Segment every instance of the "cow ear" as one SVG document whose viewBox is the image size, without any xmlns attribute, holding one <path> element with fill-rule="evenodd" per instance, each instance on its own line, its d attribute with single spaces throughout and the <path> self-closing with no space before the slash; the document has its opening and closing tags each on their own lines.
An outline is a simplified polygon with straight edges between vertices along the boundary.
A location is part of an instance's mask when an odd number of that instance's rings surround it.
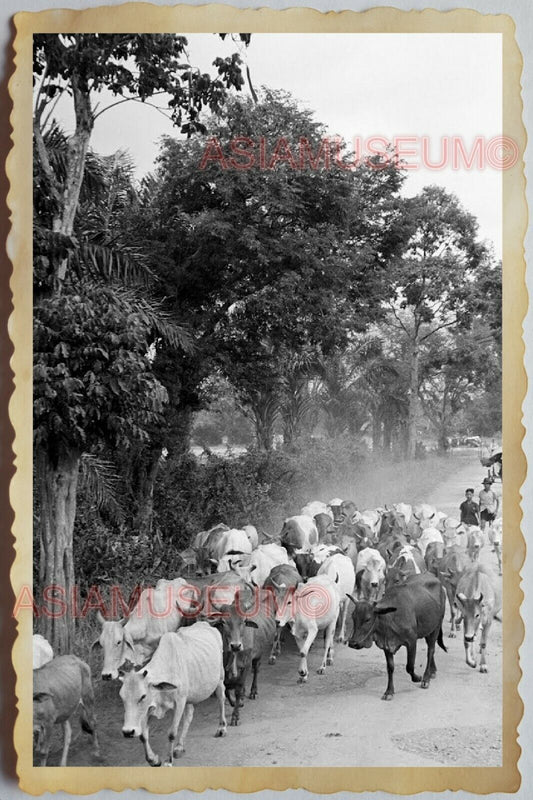
<svg viewBox="0 0 533 800">
<path fill-rule="evenodd" d="M 374 609 L 375 614 L 381 615 L 386 614 L 393 612 L 397 610 L 397 607 L 391 606 L 385 606 L 381 607 L 379 606 L 375 606 Z"/>
<path fill-rule="evenodd" d="M 33 695 L 33 701 L 36 702 L 42 702 L 48 699 L 53 699 L 51 694 L 47 692 L 38 692 Z"/>
<path fill-rule="evenodd" d="M 463 593 L 457 593 L 456 596 L 456 600 L 458 600 L 462 603 L 464 603 L 465 602 L 467 598 L 466 597 Z"/>
<path fill-rule="evenodd" d="M 254 621 L 250 619 L 247 619 L 245 622 L 245 626 L 255 628 L 257 629 L 258 627 L 257 623 Z"/>
<path fill-rule="evenodd" d="M 172 690 L 177 689 L 177 686 L 169 682 L 164 681 L 153 685 L 155 689 L 162 691 L 168 690 Z"/>
<path fill-rule="evenodd" d="M 357 602 L 352 595 L 351 595 L 347 593 L 346 592 L 346 596 L 355 604 Z"/>
</svg>

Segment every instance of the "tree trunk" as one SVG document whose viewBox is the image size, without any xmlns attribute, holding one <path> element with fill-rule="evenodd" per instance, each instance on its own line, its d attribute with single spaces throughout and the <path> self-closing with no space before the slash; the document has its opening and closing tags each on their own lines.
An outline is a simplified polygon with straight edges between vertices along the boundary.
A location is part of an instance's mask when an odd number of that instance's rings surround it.
<svg viewBox="0 0 533 800">
<path fill-rule="evenodd" d="M 443 395 L 441 413 L 439 428 L 439 438 L 438 445 L 439 451 L 443 453 L 447 451 L 448 447 L 448 439 L 447 435 L 448 431 L 448 415 L 447 411 L 448 401 L 448 390 L 445 385 Z"/>
<path fill-rule="evenodd" d="M 134 522 L 135 529 L 140 533 L 146 535 L 152 533 L 153 517 L 153 496 L 155 483 L 161 462 L 162 455 L 160 450 L 151 454 L 150 459 L 141 472 L 139 476 L 137 491 L 138 502 L 137 511 Z"/>
<path fill-rule="evenodd" d="M 412 343 L 411 351 L 410 376 L 408 398 L 408 412 L 406 436 L 406 456 L 407 460 L 412 460 L 415 458 L 416 446 L 417 424 L 419 400 L 418 394 L 419 388 L 419 344 L 416 338 Z"/>
<path fill-rule="evenodd" d="M 74 632 L 74 619 L 71 612 L 70 603 L 74 590 L 73 534 L 76 509 L 76 494 L 80 461 L 80 453 L 70 453 L 59 457 L 57 465 L 53 464 L 47 454 L 43 454 L 39 461 L 39 474 L 41 509 L 40 533 L 41 551 L 40 575 L 41 579 L 41 590 L 45 592 L 43 605 L 48 609 L 48 614 L 43 613 L 41 624 L 41 631 L 51 644 L 55 654 L 64 654 L 72 652 Z"/>
<path fill-rule="evenodd" d="M 257 441 L 259 448 L 268 452 L 273 448 L 274 427 L 278 413 L 278 402 L 273 396 L 259 398 L 258 401 L 254 402 L 252 407 L 256 432 Z"/>
<path fill-rule="evenodd" d="M 67 171 L 62 200 L 62 208 L 54 220 L 53 226 L 54 230 L 67 236 L 71 236 L 73 232 L 75 219 L 78 208 L 80 193 L 84 175 L 87 152 L 94 123 L 89 92 L 80 88 L 77 77 L 74 73 L 71 80 L 73 91 L 76 125 L 75 131 L 69 142 L 69 150 Z M 54 267 L 54 289 L 57 293 L 61 292 L 63 282 L 66 274 L 67 260 L 62 257 Z"/>
</svg>

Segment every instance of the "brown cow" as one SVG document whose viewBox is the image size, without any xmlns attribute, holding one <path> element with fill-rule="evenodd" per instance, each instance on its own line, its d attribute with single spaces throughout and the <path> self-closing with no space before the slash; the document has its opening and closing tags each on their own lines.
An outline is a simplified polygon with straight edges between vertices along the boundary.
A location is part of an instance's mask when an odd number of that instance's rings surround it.
<svg viewBox="0 0 533 800">
<path fill-rule="evenodd" d="M 412 575 L 404 585 L 389 587 L 382 598 L 376 605 L 365 601 L 354 601 L 355 607 L 353 614 L 353 633 L 348 645 L 354 649 L 370 648 L 373 642 L 384 651 L 387 665 L 388 681 L 382 700 L 391 700 L 394 694 L 393 674 L 394 670 L 394 655 L 400 647 L 405 646 L 407 650 L 407 670 L 413 682 L 421 682 L 421 688 L 428 688 L 430 679 L 436 676 L 436 668 L 434 654 L 436 641 L 446 652 L 442 637 L 442 625 L 445 609 L 445 592 L 439 580 L 427 572 L 417 575 Z M 422 678 L 415 672 L 417 640 L 421 638 L 425 638 L 427 645 L 427 664 Z"/>
</svg>

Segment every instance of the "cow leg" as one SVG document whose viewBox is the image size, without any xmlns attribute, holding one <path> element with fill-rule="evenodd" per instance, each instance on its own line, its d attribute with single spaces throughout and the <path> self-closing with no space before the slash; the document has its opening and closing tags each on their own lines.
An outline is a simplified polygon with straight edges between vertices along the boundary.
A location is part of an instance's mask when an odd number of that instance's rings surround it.
<svg viewBox="0 0 533 800">
<path fill-rule="evenodd" d="M 168 734 L 169 746 L 169 755 L 168 759 L 164 764 L 164 766 L 173 766 L 173 759 L 177 749 L 174 748 L 174 743 L 177 737 L 180 742 L 181 737 L 178 738 L 179 730 L 182 727 L 187 705 L 185 696 L 178 696 L 176 702 L 171 723 Z"/>
<path fill-rule="evenodd" d="M 306 682 L 308 677 L 307 655 L 312 644 L 316 637 L 318 630 L 315 623 L 315 625 L 309 627 L 306 637 L 302 646 L 299 644 L 302 640 L 298 637 L 297 642 L 299 649 L 299 653 L 301 658 L 298 672 L 300 677 L 299 682 Z"/>
<path fill-rule="evenodd" d="M 333 665 L 333 641 L 336 623 L 336 619 L 327 626 L 325 633 L 325 641 L 323 661 L 317 672 L 319 674 L 325 674 L 326 665 Z"/>
<path fill-rule="evenodd" d="M 419 682 L 422 680 L 421 676 L 416 673 L 415 669 L 415 665 L 417 648 L 417 644 L 416 640 L 406 645 L 407 653 L 407 658 L 406 671 L 411 677 L 412 682 Z"/>
<path fill-rule="evenodd" d="M 161 766 L 161 761 L 159 757 L 152 749 L 149 740 L 149 730 L 147 718 L 143 724 L 143 726 L 140 737 L 140 741 L 142 742 L 144 749 L 146 761 L 152 766 L 155 767 Z"/>
<path fill-rule="evenodd" d="M 221 680 L 215 691 L 219 704 L 219 710 L 220 714 L 219 719 L 219 726 L 215 734 L 215 737 L 222 737 L 226 735 L 227 729 L 227 725 L 225 711 L 225 700 L 224 677 L 222 674 Z"/>
<path fill-rule="evenodd" d="M 480 673 L 487 673 L 488 669 L 486 663 L 486 648 L 488 637 L 490 631 L 491 625 L 491 620 L 489 619 L 483 626 L 481 633 L 480 650 Z"/>
<path fill-rule="evenodd" d="M 194 705 L 191 703 L 186 703 L 179 727 L 178 738 L 177 744 L 173 751 L 173 757 L 180 757 L 185 751 L 185 741 L 187 733 L 192 721 L 194 713 Z"/>
<path fill-rule="evenodd" d="M 235 702 L 230 723 L 231 726 L 238 726 L 239 722 L 239 715 L 240 717 L 239 708 L 243 705 L 244 685 L 244 680 L 245 676 L 243 672 L 242 679 L 235 686 L 234 692 L 235 696 Z"/>
<path fill-rule="evenodd" d="M 341 643 L 345 643 L 346 639 L 345 633 L 347 613 L 348 611 L 348 597 L 342 603 L 342 611 L 340 615 L 341 623 L 339 634 L 336 640 Z"/>
<path fill-rule="evenodd" d="M 454 603 L 454 593 L 450 587 L 446 584 L 446 591 L 449 605 L 450 609 L 450 625 L 449 638 L 455 638 L 454 624 L 456 609 Z"/>
<path fill-rule="evenodd" d="M 61 757 L 60 766 L 67 766 L 67 759 L 72 735 L 72 731 L 70 723 L 68 719 L 63 723 L 63 731 L 64 735 L 63 748 Z"/>
<path fill-rule="evenodd" d="M 274 639 L 269 657 L 269 664 L 275 664 L 276 660 L 276 656 L 281 652 L 281 645 L 280 641 L 281 637 L 281 626 L 277 625 Z"/>
<path fill-rule="evenodd" d="M 430 679 L 436 675 L 436 668 L 434 660 L 434 656 L 436 639 L 436 634 L 434 633 L 430 636 L 426 637 L 427 649 L 427 660 L 426 667 L 421 684 L 421 688 L 426 689 L 429 687 Z"/>
<path fill-rule="evenodd" d="M 252 668 L 253 674 L 252 683 L 249 696 L 250 699 L 256 699 L 257 695 L 257 677 L 259 669 L 260 661 L 260 657 L 252 660 Z"/>
<path fill-rule="evenodd" d="M 388 682 L 386 690 L 381 699 L 384 700 L 392 700 L 394 693 L 393 675 L 394 671 L 394 654 L 389 650 L 384 650 L 386 661 L 387 666 Z"/>
</svg>

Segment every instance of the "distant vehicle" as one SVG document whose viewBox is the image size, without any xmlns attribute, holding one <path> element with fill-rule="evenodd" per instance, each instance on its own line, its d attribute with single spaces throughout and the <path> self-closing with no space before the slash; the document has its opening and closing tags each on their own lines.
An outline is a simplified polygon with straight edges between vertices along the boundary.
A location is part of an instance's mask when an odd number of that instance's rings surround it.
<svg viewBox="0 0 533 800">
<path fill-rule="evenodd" d="M 481 438 L 478 436 L 469 436 L 471 437 L 466 437 L 462 440 L 464 444 L 464 445 L 474 447 L 480 447 L 481 445 Z"/>
</svg>

